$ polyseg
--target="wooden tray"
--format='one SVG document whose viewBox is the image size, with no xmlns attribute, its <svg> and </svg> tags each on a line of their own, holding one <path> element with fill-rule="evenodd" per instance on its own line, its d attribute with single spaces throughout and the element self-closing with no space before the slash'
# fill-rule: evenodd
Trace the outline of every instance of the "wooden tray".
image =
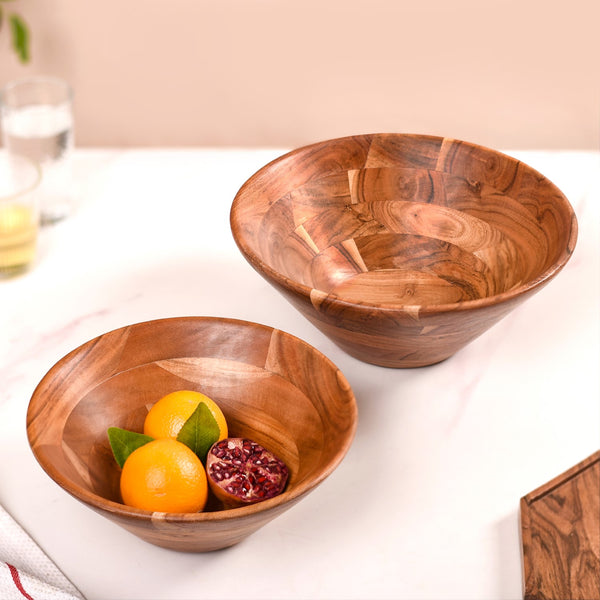
<svg viewBox="0 0 600 600">
<path fill-rule="evenodd" d="M 525 600 L 600 600 L 600 450 L 574 467 L 522 498 L 520 502 L 521 533 L 523 568 L 523 587 Z"/>
</svg>

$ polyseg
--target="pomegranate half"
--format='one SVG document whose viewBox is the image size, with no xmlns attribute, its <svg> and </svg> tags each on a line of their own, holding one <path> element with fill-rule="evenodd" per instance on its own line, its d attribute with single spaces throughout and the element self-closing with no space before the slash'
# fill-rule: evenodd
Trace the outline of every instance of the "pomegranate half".
<svg viewBox="0 0 600 600">
<path fill-rule="evenodd" d="M 210 487 L 214 494 L 228 507 L 234 507 L 259 502 L 276 496 L 284 490 L 289 475 L 287 467 L 283 461 L 259 444 L 246 438 L 226 438 L 217 442 L 212 446 L 207 455 L 206 470 Z"/>
</svg>

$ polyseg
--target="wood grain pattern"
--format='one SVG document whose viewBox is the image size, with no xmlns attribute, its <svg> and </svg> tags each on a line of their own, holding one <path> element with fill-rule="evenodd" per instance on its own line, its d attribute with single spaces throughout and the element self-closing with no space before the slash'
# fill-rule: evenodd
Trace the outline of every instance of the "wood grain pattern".
<svg viewBox="0 0 600 600">
<path fill-rule="evenodd" d="M 81 346 L 59 361 L 38 384 L 27 411 L 27 434 L 34 455 L 49 476 L 74 497 L 150 543 L 178 550 L 200 552 L 234 545 L 297 502 L 330 475 L 348 451 L 356 429 L 357 411 L 354 395 L 346 379 L 329 360 L 306 343 L 284 332 L 242 321 L 204 317 L 192 317 L 150 321 L 109 332 Z M 195 514 L 153 514 L 122 505 L 119 492 L 120 471 L 110 451 L 106 431 L 111 425 L 140 432 L 149 407 L 166 393 L 180 389 L 199 390 L 211 397 L 222 407 L 232 436 L 250 437 L 283 458 L 290 471 L 289 483 L 283 495 L 252 506 L 226 510 L 213 499 L 206 512 Z"/>
<path fill-rule="evenodd" d="M 525 600 L 600 600 L 600 450 L 571 469 L 521 499 L 520 503 L 524 594 Z"/>
<path fill-rule="evenodd" d="M 430 136 L 381 134 L 337 139 L 298 149 L 266 165 L 244 184 L 233 201 L 230 218 L 233 237 L 246 260 L 316 326 L 350 354 L 362 360 L 389 367 L 417 367 L 443 360 L 477 337 L 556 276 L 569 259 L 577 241 L 577 222 L 570 203 L 552 183 L 525 164 L 495 151 L 460 141 Z"/>
</svg>

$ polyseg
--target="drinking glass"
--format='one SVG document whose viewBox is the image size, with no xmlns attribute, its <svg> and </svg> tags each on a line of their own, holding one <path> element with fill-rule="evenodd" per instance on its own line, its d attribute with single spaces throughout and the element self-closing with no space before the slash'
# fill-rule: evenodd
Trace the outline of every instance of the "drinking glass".
<svg viewBox="0 0 600 600">
<path fill-rule="evenodd" d="M 30 159 L 3 151 L 0 155 L 0 277 L 6 277 L 25 271 L 35 259 L 38 233 L 40 221 L 38 207 L 38 194 L 42 177 L 42 171 L 39 165 Z"/>
<path fill-rule="evenodd" d="M 9 153 L 27 156 L 42 166 L 43 179 L 40 191 L 40 211 L 42 223 L 51 223 L 63 219 L 73 210 L 74 195 L 71 164 L 74 135 L 72 106 L 73 94 L 70 85 L 62 79 L 51 77 L 34 77 L 10 82 L 0 91 L 0 112 L 4 145 Z"/>
</svg>

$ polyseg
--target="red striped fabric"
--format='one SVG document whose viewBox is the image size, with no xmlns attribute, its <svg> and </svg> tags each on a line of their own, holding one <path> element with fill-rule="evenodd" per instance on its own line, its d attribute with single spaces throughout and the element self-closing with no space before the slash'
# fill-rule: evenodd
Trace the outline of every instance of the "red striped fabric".
<svg viewBox="0 0 600 600">
<path fill-rule="evenodd" d="M 22 595 L 22 596 L 28 600 L 34 600 L 34 598 L 28 594 L 22 585 L 19 574 L 18 570 L 12 565 L 7 563 L 9 569 L 14 583 L 16 588 Z"/>
</svg>

